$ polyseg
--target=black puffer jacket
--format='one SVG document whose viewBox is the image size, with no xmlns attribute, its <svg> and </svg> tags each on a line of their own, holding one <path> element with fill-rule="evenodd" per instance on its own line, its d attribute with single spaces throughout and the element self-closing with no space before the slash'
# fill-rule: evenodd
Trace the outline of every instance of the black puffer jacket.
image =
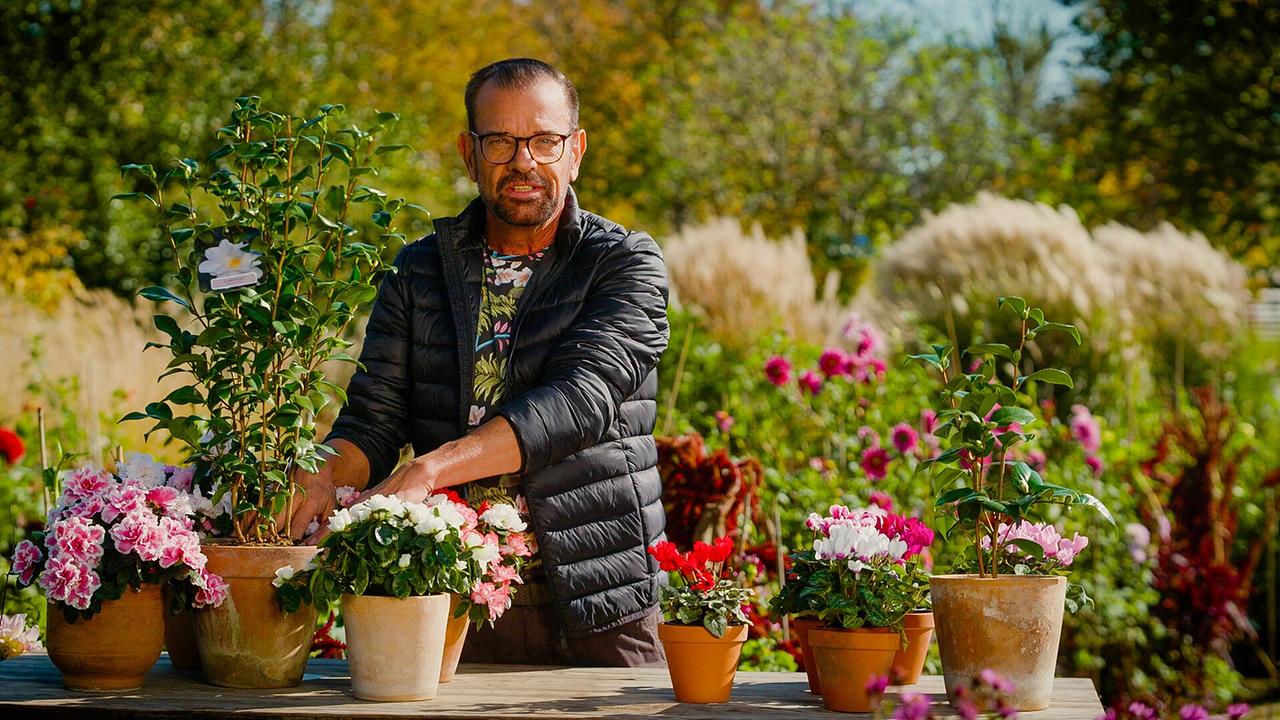
<svg viewBox="0 0 1280 720">
<path fill-rule="evenodd" d="M 666 273 L 659 249 L 651 238 L 579 209 L 570 189 L 556 240 L 538 266 L 519 304 L 507 369 L 507 402 L 496 411 L 508 419 L 520 443 L 530 515 L 546 574 L 569 636 L 606 630 L 650 613 L 656 605 L 658 566 L 645 550 L 666 528 L 653 432 L 656 418 L 656 365 L 668 342 Z M 348 401 L 328 438 L 353 441 L 371 461 L 371 484 L 389 475 L 406 441 L 418 456 L 464 434 L 472 394 L 474 341 L 482 286 L 484 207 L 477 198 L 459 217 L 436 220 L 435 233 L 404 248 L 395 261 L 398 272 L 385 275 L 369 320 L 359 370 L 348 386 Z"/>
</svg>

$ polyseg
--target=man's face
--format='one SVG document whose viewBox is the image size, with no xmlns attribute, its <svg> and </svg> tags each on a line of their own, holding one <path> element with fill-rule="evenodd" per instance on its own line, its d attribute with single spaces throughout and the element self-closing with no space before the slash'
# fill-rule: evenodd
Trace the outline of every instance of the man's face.
<svg viewBox="0 0 1280 720">
<path fill-rule="evenodd" d="M 565 93 L 558 83 L 548 78 L 527 89 L 505 88 L 488 83 L 482 87 L 476 99 L 475 118 L 477 134 L 504 133 L 518 137 L 527 137 L 542 133 L 569 134 L 560 160 L 542 165 L 534 160 L 526 142 L 520 142 L 514 157 L 505 164 L 491 163 L 482 156 L 477 139 L 465 132 L 459 137 L 459 149 L 471 179 L 475 182 L 485 204 L 500 221 L 515 226 L 540 226 L 557 217 L 562 207 L 570 183 L 576 179 L 586 146 L 585 130 L 574 130 Z"/>
</svg>

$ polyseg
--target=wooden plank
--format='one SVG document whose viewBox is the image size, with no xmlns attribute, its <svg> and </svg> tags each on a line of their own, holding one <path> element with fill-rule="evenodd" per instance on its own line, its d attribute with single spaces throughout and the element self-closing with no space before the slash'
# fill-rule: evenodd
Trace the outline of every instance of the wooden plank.
<svg viewBox="0 0 1280 720">
<path fill-rule="evenodd" d="M 425 702 L 375 703 L 354 699 L 345 660 L 310 660 L 302 686 L 281 690 L 233 690 L 205 685 L 198 675 L 175 670 L 164 656 L 151 671 L 141 692 L 108 694 L 76 693 L 64 689 L 58 672 L 44 654 L 31 654 L 0 663 L 0 718 L 139 718 L 147 720 L 166 718 L 376 718 L 386 720 L 405 718 L 486 718 L 524 720 L 530 717 L 575 718 L 694 718 L 710 720 L 741 717 L 836 718 L 822 708 L 821 699 L 808 693 L 803 673 L 739 672 L 731 702 L 718 705 L 687 705 L 674 702 L 666 669 L 568 668 L 497 665 L 464 665 L 452 683 L 442 686 L 439 697 Z M 1053 708 L 1027 716 L 1039 720 L 1094 720 L 1103 710 L 1089 678 L 1059 678 L 1055 683 Z M 954 717 L 946 706 L 940 677 L 929 676 L 908 691 L 929 693 L 939 717 Z"/>
</svg>

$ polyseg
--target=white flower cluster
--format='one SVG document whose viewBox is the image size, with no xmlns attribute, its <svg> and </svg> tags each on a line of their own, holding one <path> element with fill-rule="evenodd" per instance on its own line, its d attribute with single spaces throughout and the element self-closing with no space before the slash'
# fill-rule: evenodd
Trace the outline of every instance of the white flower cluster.
<svg viewBox="0 0 1280 720">
<path fill-rule="evenodd" d="M 853 518 L 834 522 L 829 525 L 827 536 L 815 539 L 813 547 L 816 559 L 824 559 L 847 560 L 849 569 L 856 573 L 865 568 L 868 563 L 880 558 L 886 558 L 893 561 L 902 560 L 908 549 L 907 543 L 901 539 L 891 538 L 880 532 L 873 521 L 869 522 Z"/>
<path fill-rule="evenodd" d="M 381 518 L 401 527 L 412 527 L 418 535 L 432 535 L 437 542 L 443 541 L 451 532 L 461 530 L 466 523 L 466 519 L 456 506 L 442 497 L 437 501 L 434 496 L 425 503 L 407 502 L 393 496 L 375 495 L 350 507 L 336 510 L 328 521 L 329 531 L 336 533 L 344 532 L 353 525 L 363 522 L 376 514 L 381 514 Z"/>
</svg>

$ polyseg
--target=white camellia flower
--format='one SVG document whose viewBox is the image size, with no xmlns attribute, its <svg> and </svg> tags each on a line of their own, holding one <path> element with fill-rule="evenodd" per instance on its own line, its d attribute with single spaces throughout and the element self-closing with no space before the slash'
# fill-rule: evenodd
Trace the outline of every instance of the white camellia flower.
<svg viewBox="0 0 1280 720">
<path fill-rule="evenodd" d="M 343 509 L 334 512 L 328 522 L 328 527 L 331 532 L 338 533 L 342 532 L 350 525 L 355 522 L 353 510 Z"/>
<path fill-rule="evenodd" d="M 132 452 L 127 455 L 126 460 L 118 465 L 117 473 L 123 480 L 132 481 L 149 488 L 161 485 L 166 481 L 165 464 L 154 461 L 151 456 L 143 453 Z"/>
<path fill-rule="evenodd" d="M 294 576 L 295 572 L 294 567 L 287 565 L 277 569 L 275 572 L 275 576 L 271 583 L 278 588 L 282 586 L 290 579 Z"/>
<path fill-rule="evenodd" d="M 397 566 L 402 569 L 406 568 L 410 565 L 411 557 L 408 553 L 400 555 L 397 562 Z"/>
<path fill-rule="evenodd" d="M 495 505 L 482 514 L 479 519 L 493 527 L 510 531 L 524 531 L 528 525 L 520 519 L 519 514 L 513 506 L 504 503 Z"/>
<path fill-rule="evenodd" d="M 252 273 L 254 283 L 261 279 L 263 272 L 259 265 L 259 255 L 244 249 L 245 243 L 233 243 L 224 238 L 217 246 L 209 247 L 204 254 L 205 259 L 198 265 L 198 271 L 212 276 L 216 278 L 245 273 Z"/>
</svg>

